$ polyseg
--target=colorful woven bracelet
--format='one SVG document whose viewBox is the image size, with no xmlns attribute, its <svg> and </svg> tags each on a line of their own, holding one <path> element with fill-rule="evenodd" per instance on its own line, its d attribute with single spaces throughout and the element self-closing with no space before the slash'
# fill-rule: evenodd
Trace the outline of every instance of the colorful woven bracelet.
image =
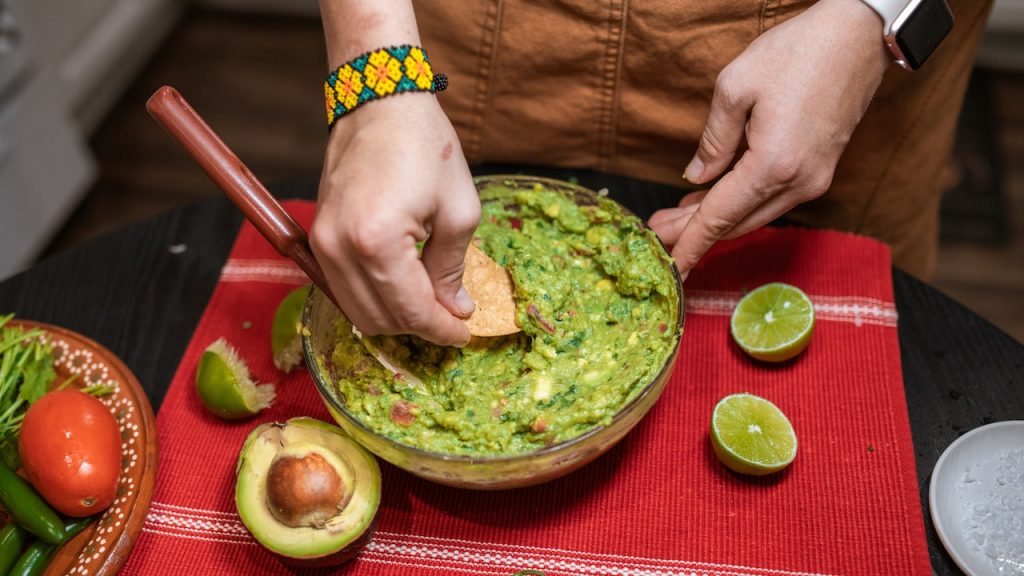
<svg viewBox="0 0 1024 576">
<path fill-rule="evenodd" d="M 412 92 L 439 92 L 447 88 L 447 78 L 442 74 L 435 74 L 432 70 L 425 51 L 418 46 L 400 45 L 368 52 L 341 66 L 329 74 L 324 84 L 328 126 L 332 127 L 337 120 L 366 102 L 391 95 Z"/>
</svg>

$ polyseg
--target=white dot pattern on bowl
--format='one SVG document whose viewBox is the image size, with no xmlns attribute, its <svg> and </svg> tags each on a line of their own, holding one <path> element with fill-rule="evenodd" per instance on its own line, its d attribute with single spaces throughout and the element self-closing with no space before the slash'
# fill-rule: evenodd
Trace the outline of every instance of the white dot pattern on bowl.
<svg viewBox="0 0 1024 576">
<path fill-rule="evenodd" d="M 115 529 L 120 528 L 126 516 L 132 509 L 138 496 L 134 480 L 131 475 L 143 461 L 140 456 L 145 450 L 140 433 L 142 418 L 134 403 L 134 399 L 123 393 L 120 380 L 120 371 L 108 365 L 103 358 L 99 358 L 90 350 L 81 348 L 57 334 L 48 333 L 42 338 L 52 344 L 56 367 L 76 376 L 87 386 L 100 385 L 110 387 L 114 392 L 99 399 L 112 413 L 118 425 L 121 436 L 121 472 L 117 495 L 113 503 L 103 512 L 91 537 L 84 545 L 70 574 L 88 575 L 96 573 L 106 559 L 107 550 L 115 550 L 116 538 L 112 537 Z"/>
</svg>

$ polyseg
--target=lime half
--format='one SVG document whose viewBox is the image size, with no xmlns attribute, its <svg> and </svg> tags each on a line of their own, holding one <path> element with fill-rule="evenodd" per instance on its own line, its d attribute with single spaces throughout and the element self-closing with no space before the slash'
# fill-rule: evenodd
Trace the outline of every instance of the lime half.
<svg viewBox="0 0 1024 576">
<path fill-rule="evenodd" d="M 749 355 L 762 361 L 781 362 L 794 357 L 806 348 L 810 341 L 815 321 L 813 304 L 804 292 L 792 285 L 781 283 L 770 283 L 761 286 L 745 295 L 738 303 L 732 314 L 730 326 L 733 339 Z"/>
<path fill-rule="evenodd" d="M 224 339 L 219 339 L 210 345 L 205 351 L 199 361 L 196 374 L 196 390 L 201 401 L 211 412 L 225 419 L 235 419 L 251 416 L 270 406 L 275 396 L 275 384 L 257 384 L 252 381 L 248 368 L 235 351 Z"/>
<path fill-rule="evenodd" d="M 307 285 L 294 289 L 285 296 L 279 304 L 274 317 L 271 329 L 271 345 L 273 361 L 276 367 L 285 372 L 290 372 L 302 362 L 302 346 L 300 337 L 302 326 L 301 317 L 304 306 L 311 287 Z"/>
<path fill-rule="evenodd" d="M 766 475 L 782 470 L 792 462 L 797 452 L 797 438 L 790 422 L 780 409 L 766 399 L 751 394 L 741 393 L 724 397 L 715 405 L 711 422 L 711 441 L 715 452 L 721 462 L 735 472 L 751 475 Z"/>
</svg>

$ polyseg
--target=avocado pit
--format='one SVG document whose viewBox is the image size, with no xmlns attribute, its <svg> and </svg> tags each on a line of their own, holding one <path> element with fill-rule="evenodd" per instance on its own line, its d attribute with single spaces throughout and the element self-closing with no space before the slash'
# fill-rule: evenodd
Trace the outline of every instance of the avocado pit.
<svg viewBox="0 0 1024 576">
<path fill-rule="evenodd" d="M 267 504 L 272 514 L 283 524 L 290 527 L 310 527 L 323 528 L 327 521 L 342 510 L 351 496 L 351 488 L 346 486 L 336 468 L 339 463 L 332 463 L 314 446 L 305 453 L 298 453 L 294 450 L 284 450 L 275 457 L 269 468 L 266 482 Z"/>
</svg>

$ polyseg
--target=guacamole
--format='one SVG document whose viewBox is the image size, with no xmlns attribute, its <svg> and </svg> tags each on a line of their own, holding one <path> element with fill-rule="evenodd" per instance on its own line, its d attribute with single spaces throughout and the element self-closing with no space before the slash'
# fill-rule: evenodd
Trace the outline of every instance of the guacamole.
<svg viewBox="0 0 1024 576">
<path fill-rule="evenodd" d="M 346 321 L 338 322 L 332 358 L 339 396 L 351 414 L 378 433 L 399 442 L 432 452 L 487 456 L 523 453 L 576 437 L 594 427 L 608 424 L 612 416 L 654 379 L 678 343 L 676 326 L 679 300 L 670 259 L 652 232 L 635 217 L 626 215 L 608 198 L 559 192 L 537 186 L 528 190 L 492 187 L 481 191 L 483 215 L 474 239 L 480 249 L 506 268 L 514 281 L 518 323 L 524 331 L 510 336 L 476 339 L 463 349 L 437 346 L 413 336 L 369 337 L 370 342 L 422 380 L 420 386 L 386 369 L 369 354 Z"/>
</svg>

